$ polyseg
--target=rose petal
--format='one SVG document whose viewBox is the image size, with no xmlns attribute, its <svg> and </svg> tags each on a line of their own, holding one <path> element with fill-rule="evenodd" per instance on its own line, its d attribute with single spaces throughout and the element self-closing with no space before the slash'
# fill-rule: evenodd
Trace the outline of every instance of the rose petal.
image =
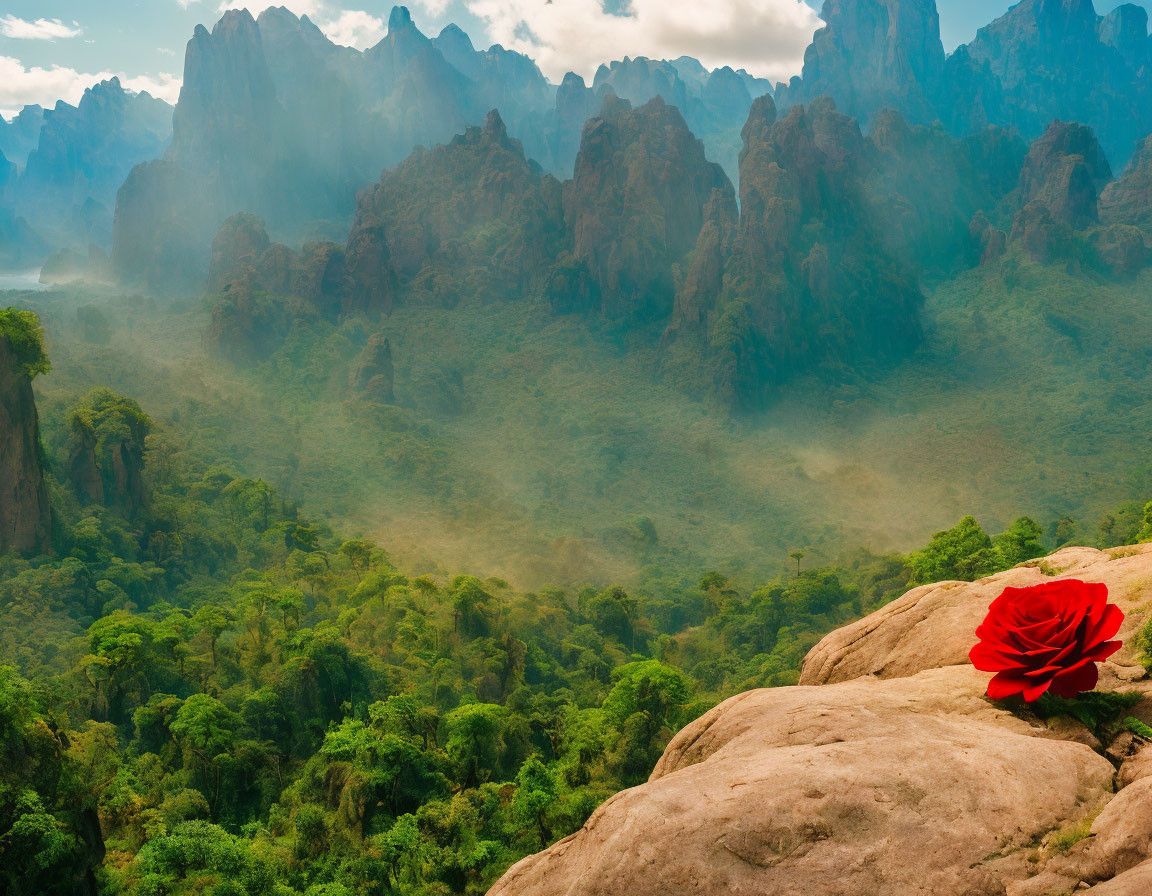
<svg viewBox="0 0 1152 896">
<path fill-rule="evenodd" d="M 999 672 L 990 681 L 987 688 L 987 694 L 991 699 L 1000 700 L 1019 694 L 1028 686 L 1027 681 Z"/>
<path fill-rule="evenodd" d="M 1053 678 L 1051 684 L 1052 693 L 1065 698 L 1073 698 L 1082 692 L 1091 690 L 1096 686 L 1099 673 L 1095 663 L 1089 661 L 1060 673 Z"/>
</svg>

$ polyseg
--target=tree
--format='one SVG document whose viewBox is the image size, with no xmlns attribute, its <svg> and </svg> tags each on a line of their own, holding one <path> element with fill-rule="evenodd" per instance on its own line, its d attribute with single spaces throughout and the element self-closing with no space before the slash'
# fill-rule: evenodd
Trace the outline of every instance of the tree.
<svg viewBox="0 0 1152 896">
<path fill-rule="evenodd" d="M 505 711 L 503 706 L 477 703 L 464 705 L 448 714 L 445 718 L 448 733 L 446 745 L 447 752 L 456 765 L 458 779 L 466 787 L 474 787 L 489 780 L 497 769 L 501 752 L 503 748 L 502 725 Z"/>
<path fill-rule="evenodd" d="M 972 516 L 966 516 L 953 528 L 935 533 L 928 546 L 909 555 L 908 562 L 917 585 L 952 579 L 971 581 L 997 571 L 997 558 L 991 539 Z"/>
<path fill-rule="evenodd" d="M 1028 560 L 1044 556 L 1047 552 L 1040 540 L 1044 532 L 1037 522 L 1028 517 L 1020 517 L 1014 521 L 1006 531 L 993 539 L 993 544 L 999 557 L 999 565 L 1006 568 L 1011 567 Z"/>
<path fill-rule="evenodd" d="M 199 761 L 186 761 L 186 765 L 200 768 L 210 782 L 212 810 L 214 817 L 220 808 L 222 774 L 223 766 L 236 746 L 240 727 L 240 717 L 213 697 L 203 694 L 194 694 L 183 702 L 170 726 L 170 730 L 185 751 Z"/>
<path fill-rule="evenodd" d="M 220 637 L 237 619 L 236 613 L 230 608 L 217 605 L 205 605 L 198 610 L 193 617 L 191 624 L 207 635 L 210 647 L 213 671 L 217 670 L 217 644 Z"/>
<path fill-rule="evenodd" d="M 598 632 L 603 635 L 613 637 L 631 649 L 635 648 L 635 632 L 633 621 L 637 614 L 638 603 L 622 587 L 612 587 L 588 599 L 582 607 L 582 611 Z"/>
<path fill-rule="evenodd" d="M 88 632 L 89 653 L 81 662 L 85 676 L 95 690 L 97 719 L 120 721 L 124 716 L 123 702 L 128 688 L 135 684 L 141 686 L 142 699 L 148 699 L 150 688 L 147 672 L 152 656 L 152 644 L 155 625 L 152 621 L 121 610 L 99 619 L 90 626 Z"/>
<path fill-rule="evenodd" d="M 370 569 L 374 547 L 371 543 L 363 540 L 355 539 L 343 542 L 339 549 L 339 553 L 347 558 L 354 570 L 362 574 Z"/>
<path fill-rule="evenodd" d="M 488 603 L 492 598 L 484 589 L 480 580 L 472 576 L 460 576 L 453 580 L 450 592 L 454 611 L 454 631 L 462 630 L 466 633 L 473 633 L 478 615 L 482 614 Z"/>
<path fill-rule="evenodd" d="M 532 756 L 522 765 L 516 777 L 516 790 L 513 800 L 513 816 L 522 823 L 536 826 L 540 839 L 540 846 L 546 846 L 552 841 L 552 832 L 546 820 L 547 813 L 557 801 L 559 791 L 555 774 L 536 757 Z"/>
<path fill-rule="evenodd" d="M 689 692 L 688 682 L 683 671 L 654 660 L 644 660 L 626 664 L 613 673 L 615 685 L 604 702 L 603 709 L 606 716 L 620 725 L 630 716 L 641 714 L 648 718 L 653 729 L 675 725 L 675 712 L 686 703 Z"/>
</svg>

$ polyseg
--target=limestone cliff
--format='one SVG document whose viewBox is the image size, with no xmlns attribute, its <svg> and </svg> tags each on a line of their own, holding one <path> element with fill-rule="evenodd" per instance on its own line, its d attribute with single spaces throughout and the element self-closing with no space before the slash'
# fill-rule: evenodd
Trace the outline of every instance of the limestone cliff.
<svg viewBox="0 0 1152 896">
<path fill-rule="evenodd" d="M 9 309 L 0 311 L 0 555 L 12 551 L 31 554 L 42 553 L 50 548 L 50 506 L 43 465 L 37 412 L 31 384 L 34 376 L 48 368 L 40 342 L 39 324 L 31 313 Z"/>
<path fill-rule="evenodd" d="M 1146 231 L 1152 231 L 1152 135 L 1142 141 L 1129 164 L 1120 177 L 1105 188 L 1100 197 L 1100 217 L 1103 222 L 1127 224 L 1140 227 Z"/>
<path fill-rule="evenodd" d="M 672 268 L 694 248 L 704 222 L 705 208 L 716 190 L 731 197 L 733 189 L 720 166 L 707 160 L 702 143 L 692 135 L 679 110 L 657 97 L 636 110 L 625 101 L 609 95 L 599 116 L 586 123 L 573 179 L 564 186 L 564 218 L 571 235 L 573 256 L 586 265 L 599 286 L 602 312 L 609 318 L 635 321 L 666 317 L 671 310 L 673 290 Z"/>
<path fill-rule="evenodd" d="M 543 270 L 556 253 L 563 226 L 559 203 L 559 184 L 525 156 L 521 143 L 509 135 L 499 112 L 490 111 L 483 127 L 469 127 L 444 146 L 417 151 L 402 164 L 384 173 L 379 183 L 361 193 L 348 248 L 350 264 L 365 295 L 393 296 L 395 276 L 408 283 L 417 277 L 431 289 L 439 273 L 451 270 L 464 281 L 486 280 L 498 293 L 539 283 Z"/>
<path fill-rule="evenodd" d="M 743 131 L 744 147 L 740 159 L 740 213 L 718 293 L 714 295 L 706 332 L 699 333 L 701 299 L 682 296 L 672 330 L 705 337 L 715 391 L 735 407 L 756 408 L 769 389 L 803 370 L 848 363 L 864 368 L 903 357 L 920 340 L 919 306 L 923 300 L 913 270 L 886 245 L 885 223 L 870 204 L 866 180 L 874 170 L 873 152 L 854 120 L 840 113 L 826 97 L 806 107 L 795 106 L 779 121 L 770 97 L 757 99 Z M 684 288 L 690 288 L 697 275 L 691 271 Z"/>
<path fill-rule="evenodd" d="M 146 441 L 153 423 L 136 402 L 105 389 L 96 389 L 87 395 L 72 412 L 69 446 L 68 479 L 81 503 L 101 505 L 115 509 L 129 519 L 135 518 L 147 505 L 148 496 L 144 478 Z"/>
<path fill-rule="evenodd" d="M 595 812 L 581 831 L 513 867 L 490 891 L 490 896 L 549 896 L 579 892 L 585 896 L 765 893 L 1003 896 L 1071 895 L 1130 896 L 1147 893 L 1152 877 L 1152 843 L 1145 832 L 1152 815 L 1152 746 L 1126 732 L 1105 745 L 1072 717 L 1013 713 L 983 696 L 989 676 L 972 668 L 966 656 L 990 602 L 1007 586 L 1033 585 L 1052 575 L 1104 582 L 1127 617 L 1120 634 L 1126 646 L 1102 667 L 1099 689 L 1133 691 L 1146 698 L 1130 712 L 1146 720 L 1152 713 L 1152 688 L 1134 640 L 1148 613 L 1152 545 L 1112 552 L 1074 547 L 975 583 L 948 582 L 917 588 L 863 620 L 829 635 L 806 658 L 800 685 L 736 695 L 686 727 L 673 739 L 646 784 L 616 795 Z"/>
<path fill-rule="evenodd" d="M 939 17 L 933 0 L 825 0 L 820 15 L 826 25 L 817 31 L 805 53 L 802 74 L 788 85 L 777 86 L 776 99 L 782 109 L 794 104 L 806 104 L 823 95 L 832 96 L 840 110 L 864 123 L 881 108 L 895 109 L 917 124 L 935 122 L 943 85 L 945 58 L 939 30 Z"/>
</svg>

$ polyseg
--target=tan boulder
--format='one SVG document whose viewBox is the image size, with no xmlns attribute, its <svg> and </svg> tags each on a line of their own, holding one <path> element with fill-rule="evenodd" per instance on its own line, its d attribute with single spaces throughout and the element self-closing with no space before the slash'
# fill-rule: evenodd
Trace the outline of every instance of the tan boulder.
<svg viewBox="0 0 1152 896">
<path fill-rule="evenodd" d="M 1132 641 L 1144 618 L 1152 581 L 1152 543 L 1109 551 L 1080 547 L 1065 548 L 1048 557 L 974 582 L 944 582 L 916 588 L 863 619 L 830 633 L 805 657 L 800 684 L 822 684 L 844 681 L 867 675 L 882 678 L 904 677 L 929 668 L 968 664 L 968 651 L 975 642 L 975 629 L 983 621 L 990 603 L 1007 587 L 1025 587 L 1058 576 L 1108 584 L 1110 601 L 1119 605 L 1127 616 L 1119 635 L 1126 646 L 1101 668 L 1101 688 L 1115 687 L 1146 675 Z"/>
<path fill-rule="evenodd" d="M 1093 896 L 1147 896 L 1152 893 L 1152 861 L 1147 861 L 1108 881 L 1087 889 L 1078 891 Z"/>
<path fill-rule="evenodd" d="M 1004 894 L 1000 856 L 1029 845 L 1068 819 L 1081 818 L 1099 808 L 1112 792 L 1113 766 L 1085 745 L 1035 736 L 1040 732 L 983 699 L 984 677 L 974 669 L 955 666 L 893 681 L 866 679 L 819 688 L 795 687 L 752 691 L 730 699 L 681 731 L 674 739 L 646 785 L 623 792 L 603 805 L 579 833 L 518 864 L 490 891 L 491 895 L 672 896 L 689 893 L 776 894 Z"/>
<path fill-rule="evenodd" d="M 1120 767 L 1117 777 L 1117 783 L 1119 787 L 1125 787 L 1152 774 L 1152 748 L 1145 748 L 1137 751 L 1132 755 L 1125 759 Z"/>
<path fill-rule="evenodd" d="M 1125 787 L 1110 801 L 1092 825 L 1093 838 L 1083 870 L 1084 876 L 1099 880 L 1110 879 L 1152 858 L 1152 778 L 1144 777 Z"/>
</svg>

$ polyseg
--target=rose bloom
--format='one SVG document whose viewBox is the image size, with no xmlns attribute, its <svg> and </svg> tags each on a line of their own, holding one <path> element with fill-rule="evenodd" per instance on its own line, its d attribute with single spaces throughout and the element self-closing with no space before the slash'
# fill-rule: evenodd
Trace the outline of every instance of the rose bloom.
<svg viewBox="0 0 1152 896">
<path fill-rule="evenodd" d="M 987 696 L 995 700 L 1020 695 L 1030 703 L 1048 691 L 1065 699 L 1094 688 L 1098 680 L 1097 663 L 1106 659 L 1120 648 L 1122 641 L 1110 640 L 1118 631 L 1125 615 L 1117 605 L 1107 603 L 1107 586 L 1068 579 L 1046 582 L 1026 588 L 1008 588 L 991 604 L 984 622 L 975 630 L 979 641 L 968 654 L 975 668 L 995 674 L 987 688 Z"/>
</svg>

